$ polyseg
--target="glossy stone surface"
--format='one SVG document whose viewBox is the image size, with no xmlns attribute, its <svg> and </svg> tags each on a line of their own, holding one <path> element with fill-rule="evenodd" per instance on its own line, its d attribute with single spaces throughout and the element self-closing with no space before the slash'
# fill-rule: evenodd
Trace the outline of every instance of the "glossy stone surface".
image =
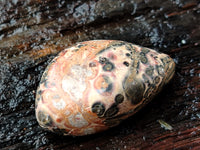
<svg viewBox="0 0 200 150">
<path fill-rule="evenodd" d="M 79 43 L 62 51 L 49 65 L 44 73 L 37 91 L 36 100 L 36 116 L 38 121 L 41 126 L 55 132 L 63 133 L 65 135 L 73 135 L 78 136 L 96 133 L 117 125 L 123 120 L 134 114 L 136 112 L 152 99 L 173 76 L 175 68 L 175 62 L 167 55 L 148 48 L 146 48 L 126 42 L 113 40 L 93 40 Z"/>
</svg>

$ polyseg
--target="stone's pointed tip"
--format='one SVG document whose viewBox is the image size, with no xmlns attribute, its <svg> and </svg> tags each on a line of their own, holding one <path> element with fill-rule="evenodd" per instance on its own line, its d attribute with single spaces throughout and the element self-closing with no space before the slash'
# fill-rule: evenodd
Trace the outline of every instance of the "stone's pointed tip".
<svg viewBox="0 0 200 150">
<path fill-rule="evenodd" d="M 165 62 L 165 72 L 166 70 L 165 77 L 165 84 L 169 83 L 169 82 L 172 78 L 174 76 L 175 70 L 175 64 L 174 60 L 167 55 L 168 56 L 164 59 L 166 59 Z"/>
</svg>

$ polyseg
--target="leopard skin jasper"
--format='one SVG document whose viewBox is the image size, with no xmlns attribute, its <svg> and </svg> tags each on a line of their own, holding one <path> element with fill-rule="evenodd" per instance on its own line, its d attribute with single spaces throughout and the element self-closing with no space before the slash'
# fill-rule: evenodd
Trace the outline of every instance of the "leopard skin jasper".
<svg viewBox="0 0 200 150">
<path fill-rule="evenodd" d="M 79 43 L 62 51 L 49 65 L 43 75 L 37 91 L 36 100 L 36 116 L 37 120 L 41 126 L 55 132 L 61 133 L 64 135 L 71 135 L 78 136 L 92 134 L 102 131 L 117 125 L 123 120 L 132 115 L 150 101 L 173 76 L 175 68 L 175 62 L 167 55 L 148 48 L 121 41 L 111 40 L 93 40 Z"/>
</svg>

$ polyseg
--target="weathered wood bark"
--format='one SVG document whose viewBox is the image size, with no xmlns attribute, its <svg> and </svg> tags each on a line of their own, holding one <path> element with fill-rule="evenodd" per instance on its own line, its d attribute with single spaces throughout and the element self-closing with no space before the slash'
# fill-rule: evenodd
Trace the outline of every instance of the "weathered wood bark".
<svg viewBox="0 0 200 150">
<path fill-rule="evenodd" d="M 121 0 L 117 1 L 111 0 L 83 0 L 61 1 L 50 0 L 42 1 L 2 0 L 0 3 L 0 149 L 110 149 L 200 149 L 200 58 L 200 2 L 197 0 L 181 0 L 177 1 L 169 0 L 165 1 L 161 0 Z M 35 118 L 34 109 L 34 102 L 35 92 L 42 74 L 49 61 L 60 51 L 65 47 L 79 41 L 90 40 L 93 39 L 116 39 L 130 42 L 155 49 L 168 54 L 174 59 L 177 65 L 174 79 L 154 100 L 139 112 L 116 127 L 99 134 L 83 137 L 63 137 L 43 130 L 39 126 Z M 164 120 L 172 126 L 173 130 L 164 130 L 157 120 Z"/>
</svg>

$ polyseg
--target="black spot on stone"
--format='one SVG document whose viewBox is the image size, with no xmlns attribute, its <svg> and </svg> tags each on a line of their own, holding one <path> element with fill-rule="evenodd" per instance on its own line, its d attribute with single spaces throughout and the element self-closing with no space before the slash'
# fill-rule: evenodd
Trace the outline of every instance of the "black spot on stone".
<svg viewBox="0 0 200 150">
<path fill-rule="evenodd" d="M 100 54 L 104 52 L 105 51 L 106 51 L 111 47 L 107 47 L 107 48 L 101 50 L 96 54 Z"/>
<path fill-rule="evenodd" d="M 42 99 L 40 97 L 36 99 L 35 104 L 35 108 L 37 108 L 38 104 L 38 102 Z"/>
<path fill-rule="evenodd" d="M 44 85 L 47 89 L 49 86 L 49 82 L 47 80 L 45 83 L 44 81 Z"/>
<path fill-rule="evenodd" d="M 103 82 L 102 80 L 101 86 L 102 87 L 100 87 L 102 92 L 100 93 L 104 92 L 102 93 L 107 92 L 111 92 L 113 88 L 113 85 L 111 81 L 108 76 L 104 75 L 102 76 L 104 80 Z M 106 84 L 105 85 L 105 83 L 106 83 Z M 105 86 L 106 85 L 108 86 Z M 98 91 L 98 90 L 97 89 L 97 91 Z"/>
<path fill-rule="evenodd" d="M 166 64 L 165 65 L 166 61 L 162 58 L 161 60 L 163 64 L 164 67 Z"/>
<path fill-rule="evenodd" d="M 103 115 L 103 114 L 105 111 L 105 107 L 101 102 L 97 102 L 93 104 L 91 110 L 92 108 L 92 112 L 97 114 L 99 116 Z"/>
<path fill-rule="evenodd" d="M 124 100 L 124 96 L 121 94 L 117 94 L 115 97 L 115 103 L 118 104 L 123 102 Z"/>
<path fill-rule="evenodd" d="M 146 56 L 142 56 L 141 55 L 140 60 L 143 64 L 147 64 L 148 61 Z"/>
<path fill-rule="evenodd" d="M 145 72 L 148 76 L 152 76 L 154 71 L 154 68 L 152 66 L 148 66 L 150 67 L 146 68 Z"/>
<path fill-rule="evenodd" d="M 86 44 L 78 44 L 77 47 L 80 48 L 84 46 L 86 46 Z"/>
<path fill-rule="evenodd" d="M 126 83 L 128 76 L 125 76 L 124 81 L 123 79 L 122 86 L 124 90 L 126 86 Z"/>
<path fill-rule="evenodd" d="M 127 97 L 127 99 L 131 101 L 132 104 L 137 104 L 143 99 L 143 95 L 145 88 L 145 86 L 143 82 L 139 80 L 135 80 L 131 83 L 127 82 L 125 86 L 125 93 Z"/>
<path fill-rule="evenodd" d="M 161 77 L 157 76 L 155 77 L 153 82 L 156 84 L 158 84 L 160 82 L 160 78 Z"/>
<path fill-rule="evenodd" d="M 146 48 L 142 48 L 141 51 L 146 54 L 150 51 L 150 50 Z"/>
<path fill-rule="evenodd" d="M 106 89 L 105 92 L 109 92 L 112 91 L 113 86 L 111 82 Z"/>
<path fill-rule="evenodd" d="M 116 47 L 119 47 L 127 44 L 124 42 L 113 42 L 112 44 L 104 49 L 100 50 L 97 54 L 101 54 L 101 53 L 110 49 L 112 49 L 116 50 Z"/>
<path fill-rule="evenodd" d="M 131 61 L 132 59 L 134 63 L 134 57 L 131 57 Z"/>
<path fill-rule="evenodd" d="M 118 113 L 119 109 L 116 104 L 114 104 L 108 109 L 107 110 L 104 115 L 104 117 L 111 117 Z"/>
<path fill-rule="evenodd" d="M 39 102 L 41 99 L 42 98 L 38 98 L 37 97 L 36 102 Z"/>
<path fill-rule="evenodd" d="M 108 60 L 108 59 L 104 57 L 99 57 L 99 63 L 104 64 L 109 61 Z"/>
<path fill-rule="evenodd" d="M 125 42 L 118 42 L 113 44 L 109 47 L 118 47 L 122 46 L 126 44 Z"/>
<path fill-rule="evenodd" d="M 47 126 L 51 126 L 52 124 L 52 119 L 48 114 L 43 112 L 44 111 L 39 111 L 38 114 L 38 118 L 40 124 L 41 122 L 44 127 L 44 125 Z"/>
<path fill-rule="evenodd" d="M 144 73 L 142 76 L 144 80 L 144 82 L 148 82 L 148 79 Z"/>
<path fill-rule="evenodd" d="M 144 64 L 145 64 L 149 61 L 148 60 L 144 52 L 140 52 L 139 56 L 140 54 L 140 61 Z"/>
<path fill-rule="evenodd" d="M 130 64 L 126 61 L 124 61 L 123 64 L 128 67 L 129 65 Z"/>
<path fill-rule="evenodd" d="M 103 65 L 103 70 L 106 71 L 111 71 L 115 68 L 113 63 L 109 62 L 106 62 L 104 66 Z"/>
<path fill-rule="evenodd" d="M 140 55 L 141 56 L 145 56 L 145 53 L 144 52 L 140 52 L 139 56 Z"/>
<path fill-rule="evenodd" d="M 38 90 L 37 93 L 39 95 L 40 95 L 44 92 L 42 90 Z"/>
<path fill-rule="evenodd" d="M 96 67 L 96 63 L 94 62 L 90 62 L 89 65 L 89 67 Z"/>
<path fill-rule="evenodd" d="M 126 45 L 126 49 L 129 51 L 132 51 L 132 47 L 131 49 L 130 45 Z"/>
<path fill-rule="evenodd" d="M 136 74 L 140 73 L 139 72 L 140 62 L 138 60 L 136 68 Z M 132 66 L 134 67 L 134 63 Z"/>
<path fill-rule="evenodd" d="M 154 88 L 156 87 L 155 84 L 151 84 L 151 88 L 155 89 Z"/>
<path fill-rule="evenodd" d="M 138 60 L 136 68 L 139 69 L 140 66 L 140 62 Z"/>
<path fill-rule="evenodd" d="M 126 53 L 126 56 L 129 57 L 131 56 L 130 53 Z"/>
<path fill-rule="evenodd" d="M 115 59 L 115 55 L 112 54 L 108 57 L 113 60 Z"/>
<path fill-rule="evenodd" d="M 40 81 L 40 84 L 42 84 L 47 81 L 46 77 L 43 77 L 42 77 Z M 44 74 L 42 75 L 44 76 Z"/>
<path fill-rule="evenodd" d="M 77 48 L 72 50 L 75 52 L 78 52 L 79 50 L 79 48 Z"/>
</svg>

